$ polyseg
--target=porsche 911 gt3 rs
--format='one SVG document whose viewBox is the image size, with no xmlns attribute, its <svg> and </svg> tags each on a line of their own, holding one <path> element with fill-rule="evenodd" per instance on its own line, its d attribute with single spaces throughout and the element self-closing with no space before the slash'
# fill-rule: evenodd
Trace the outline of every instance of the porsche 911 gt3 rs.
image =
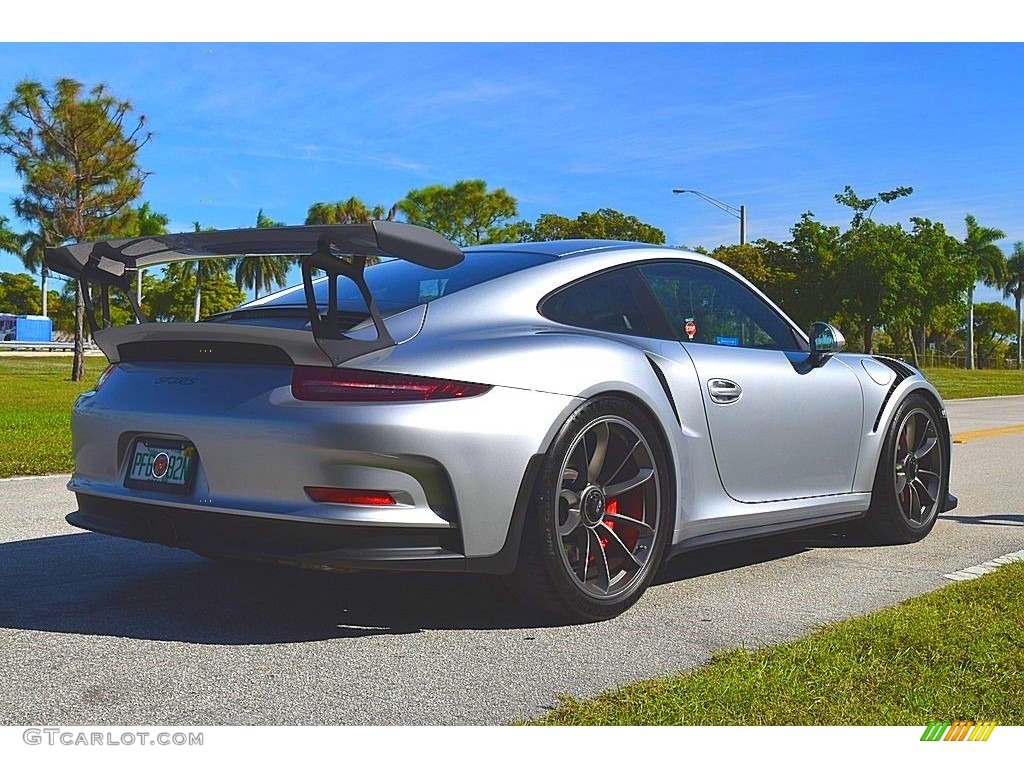
<svg viewBox="0 0 1024 768">
<path fill-rule="evenodd" d="M 612 617 L 636 602 L 669 556 L 704 545 L 859 518 L 880 542 L 919 541 L 957 500 L 948 492 L 950 437 L 941 397 L 928 381 L 908 364 L 884 357 L 841 353 L 845 341 L 837 328 L 816 322 L 808 336 L 743 276 L 706 256 L 636 242 L 566 241 L 458 248 L 429 230 L 389 221 L 368 224 L 205 232 L 72 245 L 47 250 L 48 265 L 82 282 L 96 342 L 111 362 L 99 383 L 73 405 L 74 491 L 79 507 L 67 520 L 87 530 L 179 547 L 220 559 L 255 560 L 314 568 L 474 572 L 498 575 L 528 604 L 573 621 Z M 199 323 L 148 323 L 136 305 L 137 325 L 109 327 L 109 289 L 118 287 L 134 305 L 131 280 L 138 269 L 177 260 L 255 254 L 300 255 L 303 283 Z"/>
</svg>

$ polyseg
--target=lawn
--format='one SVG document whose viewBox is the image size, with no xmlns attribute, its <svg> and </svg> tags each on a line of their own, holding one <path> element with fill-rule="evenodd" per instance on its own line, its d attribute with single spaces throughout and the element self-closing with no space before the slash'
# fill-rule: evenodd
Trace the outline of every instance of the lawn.
<svg viewBox="0 0 1024 768">
<path fill-rule="evenodd" d="M 1024 394 L 1024 371 L 1003 369 L 979 370 L 970 371 L 963 369 L 939 368 L 926 368 L 923 372 L 945 399 L 949 399 L 1001 395 L 1015 395 Z"/>
<path fill-rule="evenodd" d="M 802 640 L 760 650 L 734 650 L 715 656 L 709 665 L 677 676 L 631 684 L 590 701 L 567 700 L 535 724 L 550 725 L 923 725 L 933 720 L 994 720 L 1001 724 L 1024 725 L 1024 595 L 1024 562 L 1015 562 L 976 580 L 959 582 L 879 612 L 825 626 Z"/>
<path fill-rule="evenodd" d="M 69 423 L 71 405 L 78 394 L 92 386 L 107 363 L 103 357 L 86 357 L 86 379 L 76 383 L 70 381 L 71 357 L 62 355 L 51 357 L 0 356 L 0 447 L 0 477 L 70 472 L 72 468 Z"/>
</svg>

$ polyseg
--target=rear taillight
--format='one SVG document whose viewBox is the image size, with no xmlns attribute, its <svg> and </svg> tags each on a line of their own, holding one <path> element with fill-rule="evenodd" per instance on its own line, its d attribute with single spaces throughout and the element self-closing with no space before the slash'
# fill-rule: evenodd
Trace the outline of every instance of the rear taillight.
<svg viewBox="0 0 1024 768">
<path fill-rule="evenodd" d="M 492 388 L 485 385 L 415 376 L 353 369 L 298 366 L 293 369 L 291 386 L 293 395 L 296 399 L 310 401 L 351 402 L 395 402 L 440 400 L 470 397 L 482 394 Z"/>
</svg>

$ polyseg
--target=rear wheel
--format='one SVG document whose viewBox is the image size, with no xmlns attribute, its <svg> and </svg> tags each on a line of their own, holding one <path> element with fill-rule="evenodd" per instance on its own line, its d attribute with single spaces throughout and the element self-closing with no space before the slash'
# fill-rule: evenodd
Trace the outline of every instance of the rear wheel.
<svg viewBox="0 0 1024 768">
<path fill-rule="evenodd" d="M 660 434 L 650 417 L 634 404 L 618 397 L 603 397 L 584 404 L 568 419 L 545 457 L 529 508 L 517 570 L 507 580 L 510 589 L 528 606 L 560 618 L 576 621 L 603 620 L 617 615 L 636 602 L 655 576 L 673 525 L 670 473 Z"/>
<path fill-rule="evenodd" d="M 948 446 L 939 424 L 939 417 L 930 399 L 913 393 L 900 404 L 891 423 L 881 455 L 872 492 L 872 503 L 865 520 L 868 531 L 882 543 L 910 543 L 922 540 L 933 528 L 948 490 Z"/>
</svg>

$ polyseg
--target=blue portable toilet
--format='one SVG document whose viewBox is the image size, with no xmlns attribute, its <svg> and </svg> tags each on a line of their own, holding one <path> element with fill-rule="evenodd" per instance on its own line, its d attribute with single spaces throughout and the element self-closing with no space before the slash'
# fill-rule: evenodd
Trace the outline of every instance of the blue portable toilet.
<svg viewBox="0 0 1024 768">
<path fill-rule="evenodd" d="M 15 328 L 15 340 L 21 342 L 44 342 L 48 343 L 52 341 L 52 321 L 48 317 L 33 315 L 25 315 L 16 317 Z"/>
</svg>

